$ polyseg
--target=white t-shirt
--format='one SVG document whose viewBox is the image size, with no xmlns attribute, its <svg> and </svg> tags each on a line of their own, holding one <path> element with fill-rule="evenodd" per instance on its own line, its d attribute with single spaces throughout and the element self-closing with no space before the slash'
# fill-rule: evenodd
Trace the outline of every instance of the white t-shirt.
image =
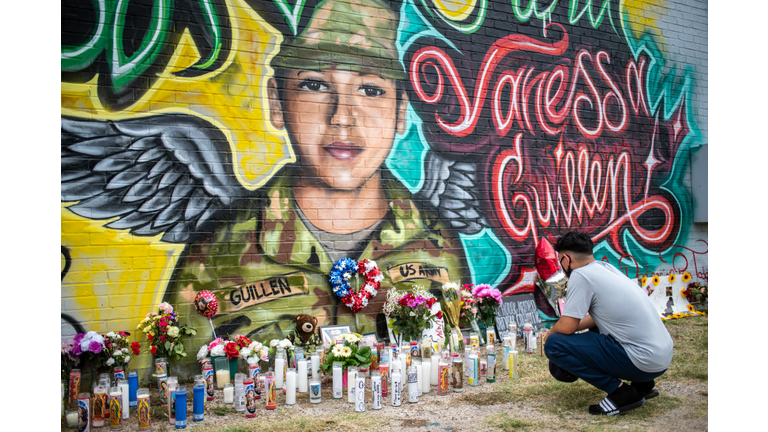
<svg viewBox="0 0 768 432">
<path fill-rule="evenodd" d="M 634 365 L 642 371 L 652 373 L 663 371 L 669 367 L 673 353 L 673 342 L 657 311 L 645 291 L 610 264 L 602 261 L 595 261 L 573 271 L 568 281 L 567 294 L 563 315 L 582 320 L 588 312 L 594 320 L 601 334 L 610 335 L 623 346 Z"/>
</svg>

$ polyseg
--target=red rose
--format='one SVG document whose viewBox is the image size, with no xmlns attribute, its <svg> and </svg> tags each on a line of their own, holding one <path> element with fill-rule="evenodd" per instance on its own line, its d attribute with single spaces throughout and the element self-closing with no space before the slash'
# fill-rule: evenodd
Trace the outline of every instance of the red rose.
<svg viewBox="0 0 768 432">
<path fill-rule="evenodd" d="M 438 311 L 436 315 L 437 319 L 442 319 L 442 312 L 440 311 Z"/>
<path fill-rule="evenodd" d="M 166 341 L 166 337 L 164 335 L 160 335 L 162 336 L 159 336 L 160 341 L 164 342 Z"/>
<path fill-rule="evenodd" d="M 152 341 L 154 339 L 152 335 L 151 334 L 147 334 L 147 336 L 148 340 Z"/>
<path fill-rule="evenodd" d="M 135 356 L 140 354 L 140 345 L 138 342 L 134 342 L 131 344 L 131 348 Z"/>
<path fill-rule="evenodd" d="M 151 346 L 150 350 L 151 354 L 155 355 L 157 351 L 157 347 L 153 345 L 154 346 Z"/>
<path fill-rule="evenodd" d="M 239 351 L 236 343 L 232 342 L 233 341 L 229 341 L 225 344 L 224 349 L 225 353 L 229 359 L 240 357 L 239 356 Z"/>
</svg>

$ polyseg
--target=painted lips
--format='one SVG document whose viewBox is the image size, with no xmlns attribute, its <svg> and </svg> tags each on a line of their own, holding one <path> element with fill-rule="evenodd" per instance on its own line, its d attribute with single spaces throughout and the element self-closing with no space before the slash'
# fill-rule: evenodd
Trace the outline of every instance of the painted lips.
<svg viewBox="0 0 768 432">
<path fill-rule="evenodd" d="M 355 159 L 358 155 L 364 151 L 363 148 L 352 143 L 338 142 L 334 142 L 329 145 L 324 147 L 324 150 L 330 154 L 333 157 L 338 160 L 347 161 Z"/>
</svg>

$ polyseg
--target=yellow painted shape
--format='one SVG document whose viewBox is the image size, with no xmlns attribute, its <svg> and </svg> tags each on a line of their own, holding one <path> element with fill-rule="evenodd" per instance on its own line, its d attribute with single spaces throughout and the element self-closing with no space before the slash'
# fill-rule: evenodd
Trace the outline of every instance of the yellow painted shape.
<svg viewBox="0 0 768 432">
<path fill-rule="evenodd" d="M 622 13 L 628 17 L 627 22 L 632 35 L 637 39 L 646 33 L 652 33 L 655 37 L 655 41 L 659 44 L 659 48 L 663 50 L 664 41 L 660 31 L 658 31 L 658 23 L 661 16 L 666 13 L 666 4 L 665 0 L 624 0 L 621 5 Z"/>
<path fill-rule="evenodd" d="M 470 16 L 476 7 L 477 1 L 475 0 L 464 0 L 466 1 L 458 0 L 432 0 L 438 12 L 447 18 L 453 21 L 461 21 Z"/>
</svg>

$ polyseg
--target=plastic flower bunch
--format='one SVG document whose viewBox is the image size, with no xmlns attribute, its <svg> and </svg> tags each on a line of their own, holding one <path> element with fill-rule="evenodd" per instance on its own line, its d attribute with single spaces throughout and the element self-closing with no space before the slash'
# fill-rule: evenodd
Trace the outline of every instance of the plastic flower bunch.
<svg viewBox="0 0 768 432">
<path fill-rule="evenodd" d="M 154 355 L 161 357 L 165 357 L 174 360 L 178 360 L 186 356 L 185 348 L 181 337 L 194 335 L 197 333 L 195 329 L 185 325 L 179 325 L 179 319 L 178 315 L 170 304 L 163 302 L 158 307 L 158 312 L 147 313 L 144 319 L 137 325 L 137 329 L 144 333 L 149 342 L 150 348 L 150 352 Z"/>
<path fill-rule="evenodd" d="M 123 367 L 127 366 L 131 358 L 131 350 L 129 346 L 127 337 L 131 334 L 123 331 L 113 332 L 111 331 L 104 335 L 106 360 L 104 360 L 103 364 L 108 367 L 119 366 Z"/>
<path fill-rule="evenodd" d="M 247 346 L 242 347 L 240 350 L 240 356 L 250 365 L 255 365 L 259 363 L 259 361 L 268 361 L 268 348 L 261 343 L 257 341 L 253 341 Z"/>
<path fill-rule="evenodd" d="M 502 300 L 500 291 L 487 284 L 477 284 L 472 289 L 472 293 L 475 298 L 477 303 L 479 319 L 488 327 L 492 327 L 495 314 L 495 308 L 501 305 Z"/>
<path fill-rule="evenodd" d="M 371 363 L 371 348 L 368 346 L 359 346 L 362 341 L 362 335 L 355 333 L 349 332 L 336 337 L 336 342 L 329 347 L 326 352 L 327 356 L 325 363 L 319 369 L 326 373 L 330 373 L 335 362 L 341 362 L 343 368 L 353 367 L 368 367 Z"/>
</svg>

